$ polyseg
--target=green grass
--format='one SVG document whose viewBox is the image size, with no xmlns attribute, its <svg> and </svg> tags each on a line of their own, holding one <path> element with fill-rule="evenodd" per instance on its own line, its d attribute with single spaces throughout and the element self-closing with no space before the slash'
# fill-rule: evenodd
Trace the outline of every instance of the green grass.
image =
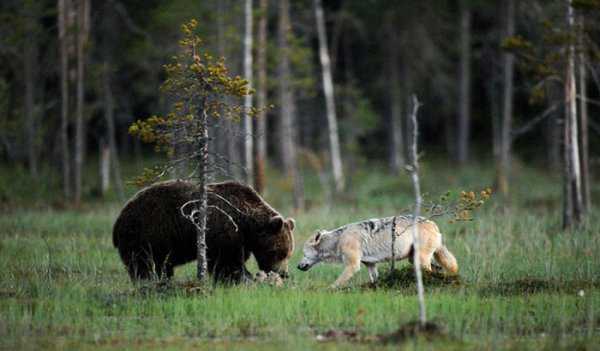
<svg viewBox="0 0 600 351">
<path fill-rule="evenodd" d="M 320 265 L 305 273 L 293 268 L 302 256 L 301 244 L 317 228 L 330 228 L 364 218 L 390 215 L 411 204 L 411 189 L 406 177 L 393 178 L 373 171 L 354 175 L 351 194 L 341 198 L 332 206 L 326 206 L 317 178 L 307 177 L 306 187 L 311 206 L 306 212 L 295 215 L 298 225 L 296 233 L 297 248 L 291 263 L 292 275 L 283 288 L 264 286 L 217 286 L 202 294 L 177 285 L 166 289 L 137 289 L 132 286 L 111 242 L 111 226 L 121 206 L 117 201 L 89 202 L 80 210 L 54 210 L 47 199 L 33 201 L 15 198 L 16 189 L 26 189 L 23 185 L 3 190 L 8 196 L 0 216 L 0 349 L 135 349 L 298 349 L 397 349 L 397 345 L 341 340 L 323 343 L 316 341 L 316 335 L 334 329 L 354 331 L 365 337 L 390 333 L 418 316 L 414 286 L 391 289 L 368 289 L 366 270 L 362 269 L 345 290 L 331 291 L 327 287 L 341 271 L 340 265 Z M 539 171 L 518 167 L 512 211 L 503 211 L 494 198 L 472 223 L 450 224 L 444 219 L 438 220 L 448 247 L 457 257 L 461 270 L 461 284 L 426 288 L 428 316 L 448 328 L 448 336 L 441 340 L 416 339 L 402 344 L 405 349 L 591 349 L 600 343 L 600 263 L 596 256 L 600 249 L 600 212 L 594 209 L 585 226 L 572 232 L 562 232 L 560 224 L 560 180 L 546 177 Z M 458 173 L 439 164 L 423 166 L 423 187 L 433 196 L 449 189 L 479 189 L 491 183 L 492 170 L 485 166 L 474 166 Z M 288 185 L 273 172 L 267 199 L 283 213 L 290 216 Z M 193 280 L 195 267 L 189 265 L 176 270 L 176 282 Z M 16 171 L 2 170 L 2 185 Z M 40 198 L 57 190 L 38 191 Z M 252 261 L 249 269 L 256 271 Z"/>
</svg>

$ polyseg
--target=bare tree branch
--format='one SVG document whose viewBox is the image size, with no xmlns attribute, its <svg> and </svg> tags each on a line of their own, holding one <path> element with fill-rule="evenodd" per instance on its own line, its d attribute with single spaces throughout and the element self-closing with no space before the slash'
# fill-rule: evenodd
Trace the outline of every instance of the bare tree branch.
<svg viewBox="0 0 600 351">
<path fill-rule="evenodd" d="M 523 126 L 519 128 L 512 131 L 511 135 L 513 140 L 526 133 L 530 131 L 539 123 L 548 117 L 564 103 L 560 102 L 552 105 L 545 110 L 539 115 L 535 117 L 528 122 Z"/>
<path fill-rule="evenodd" d="M 145 39 L 151 46 L 156 47 L 152 39 L 151 35 L 136 24 L 133 20 L 129 14 L 126 7 L 119 1 L 115 0 L 110 0 L 113 4 L 116 11 L 120 16 L 129 30 L 134 33 L 143 36 Z"/>
<path fill-rule="evenodd" d="M 180 208 L 180 212 L 183 217 L 189 219 L 192 223 L 196 223 L 196 215 L 198 215 L 200 211 L 196 207 L 188 214 L 185 213 L 185 208 L 189 205 L 195 205 L 202 200 L 190 200 L 183 204 Z M 222 209 L 217 206 L 212 205 L 208 205 L 207 208 L 212 208 L 218 211 L 227 217 L 234 227 L 236 232 L 240 229 L 237 224 L 231 215 L 230 215 Z"/>
</svg>

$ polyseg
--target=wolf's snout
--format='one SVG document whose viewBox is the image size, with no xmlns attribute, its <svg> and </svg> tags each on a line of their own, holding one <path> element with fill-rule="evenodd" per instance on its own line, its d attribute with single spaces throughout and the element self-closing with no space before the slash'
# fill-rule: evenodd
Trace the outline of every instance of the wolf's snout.
<svg viewBox="0 0 600 351">
<path fill-rule="evenodd" d="M 310 265 L 306 263 L 305 263 L 302 262 L 298 264 L 297 268 L 302 271 L 307 271 L 310 267 Z"/>
</svg>

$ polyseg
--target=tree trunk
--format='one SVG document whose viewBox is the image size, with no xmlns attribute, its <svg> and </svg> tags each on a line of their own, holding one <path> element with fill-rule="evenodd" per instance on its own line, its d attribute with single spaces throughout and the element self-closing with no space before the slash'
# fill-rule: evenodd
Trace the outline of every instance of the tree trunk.
<svg viewBox="0 0 600 351">
<path fill-rule="evenodd" d="M 227 174 L 228 177 L 235 177 L 237 169 L 231 165 L 237 164 L 239 160 L 239 153 L 236 149 L 237 141 L 237 136 L 235 134 L 236 123 L 225 118 L 220 120 L 220 125 L 217 129 L 219 143 L 218 148 L 218 152 L 223 154 L 226 161 L 223 166 L 224 170 Z M 228 5 L 225 1 L 217 1 L 217 6 L 216 10 L 217 14 L 217 50 L 219 57 L 226 57 L 227 46 L 225 32 L 226 34 L 226 28 L 225 17 L 228 10 L 229 10 Z M 230 61 L 230 67 L 234 66 Z"/>
<path fill-rule="evenodd" d="M 244 152 L 244 162 L 246 181 L 247 184 L 252 184 L 254 179 L 254 172 L 253 168 L 254 164 L 253 159 L 253 124 L 252 117 L 249 113 L 252 106 L 252 95 L 249 94 L 244 97 L 244 105 L 245 113 L 243 117 Z M 244 78 L 249 81 L 249 86 L 252 87 L 253 81 L 253 59 L 252 55 L 253 39 L 253 0 L 245 0 L 245 24 L 244 47 Z"/>
<path fill-rule="evenodd" d="M 498 189 L 506 200 L 509 190 L 509 181 L 511 166 L 511 152 L 512 138 L 511 134 L 512 128 L 513 100 L 514 55 L 511 53 L 503 53 L 503 100 L 501 129 L 500 148 L 500 158 L 498 163 L 496 184 Z M 514 0 L 506 0 L 506 37 L 514 36 L 514 27 L 515 7 Z"/>
<path fill-rule="evenodd" d="M 24 42 L 24 57 L 23 61 L 24 67 L 24 84 L 25 88 L 24 95 L 24 107 L 26 131 L 25 139 L 27 144 L 28 163 L 30 174 L 34 179 L 38 175 L 37 154 L 37 150 L 36 146 L 37 138 L 35 107 L 35 81 L 37 74 L 37 58 L 38 50 L 37 46 L 36 29 L 37 13 L 29 6 L 26 5 L 26 15 L 30 18 L 26 19 L 26 36 Z"/>
<path fill-rule="evenodd" d="M 580 122 L 581 175 L 582 195 L 582 199 L 583 211 L 586 212 L 590 210 L 591 206 L 591 195 L 589 175 L 589 151 L 588 128 L 588 117 L 587 94 L 587 58 L 584 50 L 583 35 L 584 35 L 583 30 L 579 34 L 579 67 Z M 583 29 L 584 23 L 583 15 L 580 17 L 581 27 Z"/>
<path fill-rule="evenodd" d="M 556 110 L 545 123 L 546 144 L 548 152 L 547 157 L 549 170 L 556 173 L 561 171 L 562 158 L 561 153 L 562 138 L 561 135 L 563 126 L 562 125 L 562 113 L 560 109 Z M 559 97 L 555 99 L 550 98 L 549 101 L 555 101 L 563 97 Z"/>
<path fill-rule="evenodd" d="M 418 171 L 418 127 L 417 116 L 420 103 L 415 95 L 412 95 L 410 119 L 412 128 L 412 136 L 410 154 L 411 166 L 410 164 L 409 172 L 415 193 L 415 204 L 412 222 L 413 255 L 413 260 L 417 287 L 419 307 L 419 321 L 423 327 L 426 322 L 426 307 L 424 297 L 424 290 L 420 260 L 420 253 L 419 220 L 422 201 Z"/>
<path fill-rule="evenodd" d="M 106 126 L 106 136 L 110 153 L 112 175 L 119 199 L 124 202 L 125 198 L 122 177 L 120 168 L 119 153 L 116 140 L 116 132 L 114 115 L 115 107 L 112 89 L 111 73 L 112 65 L 112 53 L 114 50 L 113 42 L 115 39 L 113 34 L 115 26 L 113 7 L 112 3 L 108 2 L 104 4 L 103 25 L 103 47 L 102 47 L 104 59 L 102 76 L 104 107 L 104 115 Z"/>
<path fill-rule="evenodd" d="M 111 157 L 110 148 L 107 144 L 105 140 L 102 138 L 99 143 L 99 150 L 100 188 L 100 194 L 104 197 L 108 191 L 110 187 L 110 171 Z"/>
<path fill-rule="evenodd" d="M 197 166 L 199 198 L 196 207 L 199 216 L 194 222 L 197 232 L 197 279 L 202 282 L 207 278 L 207 255 L 206 235 L 207 211 L 208 207 L 207 202 L 207 192 L 206 188 L 207 182 L 208 160 L 208 133 L 207 116 L 204 109 L 199 112 L 198 121 L 201 132 L 199 143 L 200 154 L 198 158 Z M 205 102 L 200 106 L 204 107 Z"/>
<path fill-rule="evenodd" d="M 390 43 L 390 54 L 387 61 L 389 78 L 388 80 L 389 88 L 388 97 L 389 95 L 390 121 L 390 128 L 389 133 L 391 137 L 389 149 L 390 165 L 391 169 L 394 174 L 399 175 L 401 170 L 405 163 L 404 156 L 404 141 L 402 123 L 402 107 L 403 95 L 400 83 L 398 45 L 397 33 L 393 30 L 391 30 L 392 39 Z"/>
<path fill-rule="evenodd" d="M 116 187 L 118 196 L 121 201 L 125 199 L 119 159 L 119 155 L 117 147 L 115 126 L 114 119 L 114 101 L 111 87 L 110 74 L 110 65 L 106 60 L 104 64 L 103 81 L 104 103 L 104 114 L 106 126 L 106 130 L 108 143 L 108 147 L 110 152 L 111 165 L 114 182 Z"/>
<path fill-rule="evenodd" d="M 280 107 L 280 126 L 279 139 L 281 146 L 282 165 L 288 177 L 293 181 L 294 205 L 297 210 L 302 210 L 304 206 L 303 186 L 297 163 L 296 136 L 294 125 L 295 119 L 295 101 L 293 89 L 290 83 L 291 77 L 288 36 L 290 35 L 291 29 L 289 10 L 289 0 L 279 0 L 279 9 L 278 42 L 280 52 L 279 63 L 279 85 Z"/>
<path fill-rule="evenodd" d="M 89 31 L 89 23 L 90 9 L 89 0 L 83 0 L 78 3 L 77 16 L 78 25 L 77 38 L 77 87 L 76 114 L 75 145 L 74 190 L 74 200 L 76 205 L 80 205 L 82 190 L 82 171 L 85 153 L 84 118 L 85 81 L 84 72 L 86 58 L 85 55 Z"/>
<path fill-rule="evenodd" d="M 70 11 L 67 0 L 58 0 L 58 14 L 59 32 L 60 54 L 61 103 L 61 115 L 60 136 L 62 160 L 62 169 L 63 191 L 65 199 L 71 198 L 70 167 L 70 158 L 68 133 L 69 113 L 69 98 L 68 75 L 68 64 L 67 13 Z"/>
<path fill-rule="evenodd" d="M 565 79 L 565 110 L 564 133 L 564 153 L 565 161 L 564 194 L 563 227 L 568 228 L 581 223 L 582 216 L 581 170 L 579 148 L 576 89 L 575 74 L 575 49 L 572 42 L 568 48 L 567 65 Z M 567 22 L 570 29 L 573 30 L 574 24 L 574 11 L 569 0 L 567 11 Z"/>
<path fill-rule="evenodd" d="M 267 31 L 268 9 L 268 0 L 260 0 L 259 7 L 261 16 L 258 25 L 257 66 L 258 64 L 257 91 L 257 105 L 260 110 L 256 117 L 256 131 L 255 136 L 256 140 L 255 147 L 256 151 L 255 156 L 255 173 L 254 184 L 255 190 L 262 194 L 265 187 L 265 164 L 267 156 L 267 128 L 266 121 L 267 115 L 264 109 L 267 104 L 267 48 Z"/>
<path fill-rule="evenodd" d="M 457 161 L 461 164 L 466 163 L 469 157 L 470 125 L 470 112 L 471 96 L 470 83 L 471 37 L 471 13 L 466 0 L 461 0 L 460 5 L 460 64 L 459 91 L 458 130 Z"/>
<path fill-rule="evenodd" d="M 341 158 L 335 104 L 334 88 L 331 70 L 330 59 L 327 46 L 327 41 L 324 17 L 321 0 L 314 0 L 314 5 L 317 28 L 319 47 L 319 56 L 322 69 L 323 88 L 326 101 L 326 105 L 328 126 L 328 138 L 330 149 L 330 156 L 336 192 L 341 192 L 344 187 L 344 183 L 343 170 Z"/>
</svg>

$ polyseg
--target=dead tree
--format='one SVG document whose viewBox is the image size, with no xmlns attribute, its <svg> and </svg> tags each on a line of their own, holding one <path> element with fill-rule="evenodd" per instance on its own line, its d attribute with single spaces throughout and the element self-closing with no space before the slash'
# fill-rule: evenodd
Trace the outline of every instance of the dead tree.
<svg viewBox="0 0 600 351">
<path fill-rule="evenodd" d="M 412 227 L 413 249 L 414 254 L 413 259 L 417 288 L 419 307 L 419 320 L 422 326 L 426 323 L 426 309 L 424 297 L 424 290 L 420 260 L 420 244 L 418 223 L 420 217 L 422 201 L 418 170 L 418 127 L 417 116 L 419 108 L 421 104 L 415 95 L 412 96 L 410 117 L 412 133 L 409 156 L 410 162 L 406 167 L 411 179 L 415 193 L 415 203 L 412 221 Z"/>
</svg>

